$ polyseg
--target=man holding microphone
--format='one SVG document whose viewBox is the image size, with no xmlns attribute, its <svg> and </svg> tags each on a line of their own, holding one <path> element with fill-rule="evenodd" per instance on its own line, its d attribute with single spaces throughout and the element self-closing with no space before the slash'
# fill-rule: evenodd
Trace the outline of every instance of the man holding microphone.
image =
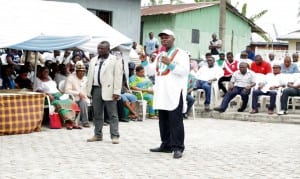
<svg viewBox="0 0 300 179">
<path fill-rule="evenodd" d="M 173 155 L 174 158 L 181 158 L 185 147 L 184 144 L 184 131 L 183 118 L 182 113 L 184 113 L 187 107 L 186 103 L 187 85 L 189 70 L 189 59 L 188 54 L 184 51 L 174 46 L 175 36 L 171 30 L 165 29 L 158 35 L 161 39 L 161 44 L 166 48 L 166 52 L 160 53 L 156 58 L 155 62 L 157 66 L 156 68 L 154 92 L 154 108 L 158 110 L 159 114 L 159 124 L 161 140 L 161 145 L 157 148 L 150 149 L 151 152 L 162 152 L 169 153 L 174 152 Z"/>
</svg>

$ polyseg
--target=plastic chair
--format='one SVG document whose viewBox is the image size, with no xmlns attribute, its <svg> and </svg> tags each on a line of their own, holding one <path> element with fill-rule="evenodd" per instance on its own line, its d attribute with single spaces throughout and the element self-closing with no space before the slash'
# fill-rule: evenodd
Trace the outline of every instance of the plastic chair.
<svg viewBox="0 0 300 179">
<path fill-rule="evenodd" d="M 193 119 L 195 120 L 196 115 L 195 110 L 195 102 L 192 106 L 192 111 Z M 194 91 L 193 92 L 192 90 L 191 95 L 194 96 Z"/>
<path fill-rule="evenodd" d="M 270 97 L 268 96 L 260 96 L 259 99 L 259 103 L 261 104 L 260 108 L 262 109 L 260 110 L 265 112 L 268 111 L 266 107 L 266 105 L 270 103 Z M 276 113 L 279 113 L 281 107 L 280 98 L 282 94 L 282 88 L 278 88 L 280 89 L 277 89 L 276 100 L 275 104 L 276 106 Z"/>
<path fill-rule="evenodd" d="M 219 91 L 217 81 L 213 81 L 211 84 L 211 94 L 210 98 L 211 103 L 210 104 L 210 108 L 212 108 L 217 105 L 219 99 L 218 95 L 219 97 Z M 205 98 L 205 96 L 201 97 L 201 93 L 205 93 L 204 89 L 199 89 L 192 91 L 197 94 L 195 94 L 195 98 L 198 106 L 199 105 L 200 105 L 201 98 Z"/>
<path fill-rule="evenodd" d="M 139 107 L 140 105 L 142 108 L 142 120 L 145 120 L 146 119 L 147 107 L 147 101 L 143 99 L 143 96 L 142 91 L 132 90 L 132 89 L 130 90 L 134 93 L 138 93 L 141 97 L 141 100 L 138 100 Z"/>
</svg>

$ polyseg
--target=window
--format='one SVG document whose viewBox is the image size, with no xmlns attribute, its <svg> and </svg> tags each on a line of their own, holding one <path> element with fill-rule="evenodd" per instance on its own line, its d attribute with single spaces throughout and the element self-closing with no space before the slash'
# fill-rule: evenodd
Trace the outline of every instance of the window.
<svg viewBox="0 0 300 179">
<path fill-rule="evenodd" d="M 194 43 L 199 44 L 200 38 L 200 31 L 197 29 L 192 29 L 192 40 L 191 38 L 192 43 Z"/>
<path fill-rule="evenodd" d="M 94 14 L 102 20 L 108 24 L 112 26 L 112 11 L 97 10 L 93 9 L 87 9 Z"/>
<path fill-rule="evenodd" d="M 300 51 L 300 42 L 296 42 L 296 51 Z"/>
</svg>

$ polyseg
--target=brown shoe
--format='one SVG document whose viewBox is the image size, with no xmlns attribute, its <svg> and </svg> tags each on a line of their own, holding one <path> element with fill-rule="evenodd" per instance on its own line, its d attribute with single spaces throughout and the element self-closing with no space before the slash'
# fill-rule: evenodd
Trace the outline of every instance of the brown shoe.
<svg viewBox="0 0 300 179">
<path fill-rule="evenodd" d="M 102 141 L 103 140 L 102 137 L 95 136 L 91 137 L 93 138 L 87 139 L 87 142 L 91 142 Z"/>
<path fill-rule="evenodd" d="M 112 144 L 119 144 L 119 137 L 112 137 Z"/>
<path fill-rule="evenodd" d="M 274 111 L 272 110 L 268 110 L 268 114 L 270 115 L 274 114 Z"/>
<path fill-rule="evenodd" d="M 249 113 L 252 114 L 258 113 L 258 110 L 254 110 L 254 109 Z"/>
</svg>

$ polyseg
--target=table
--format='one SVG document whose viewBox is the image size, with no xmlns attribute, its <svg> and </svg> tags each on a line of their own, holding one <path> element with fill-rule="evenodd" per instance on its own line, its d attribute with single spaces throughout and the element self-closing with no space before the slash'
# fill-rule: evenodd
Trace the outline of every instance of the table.
<svg viewBox="0 0 300 179">
<path fill-rule="evenodd" d="M 34 131 L 40 131 L 43 118 L 45 94 L 41 93 L 23 91 L 7 90 L 0 90 L 0 135 L 19 134 L 30 133 Z"/>
</svg>

